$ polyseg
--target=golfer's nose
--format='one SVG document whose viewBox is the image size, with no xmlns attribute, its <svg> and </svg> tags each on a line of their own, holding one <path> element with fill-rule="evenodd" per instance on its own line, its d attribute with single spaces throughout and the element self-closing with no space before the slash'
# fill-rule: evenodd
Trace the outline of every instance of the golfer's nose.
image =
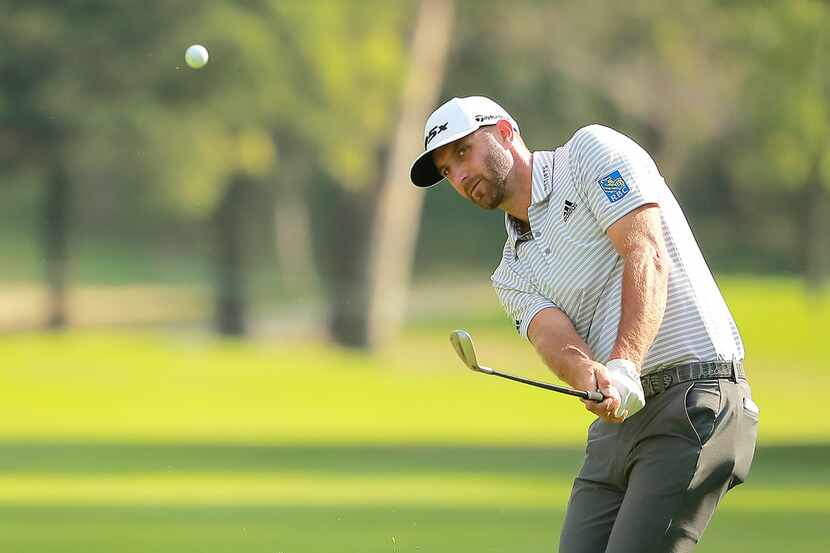
<svg viewBox="0 0 830 553">
<path fill-rule="evenodd" d="M 462 164 L 455 164 L 450 168 L 449 173 L 449 177 L 452 182 L 462 187 L 465 185 L 469 177 L 469 173 L 466 170 Z"/>
</svg>

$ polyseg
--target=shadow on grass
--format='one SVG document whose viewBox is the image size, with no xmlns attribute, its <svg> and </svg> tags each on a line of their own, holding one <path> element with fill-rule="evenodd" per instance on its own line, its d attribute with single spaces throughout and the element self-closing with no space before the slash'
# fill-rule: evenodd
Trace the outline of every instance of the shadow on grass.
<svg viewBox="0 0 830 553">
<path fill-rule="evenodd" d="M 216 471 L 261 472 L 300 471 L 312 473 L 377 474 L 446 472 L 534 475 L 573 478 L 583 459 L 583 448 L 499 445 L 487 446 L 417 445 L 409 444 L 316 444 L 308 445 L 276 444 L 170 443 L 136 442 L 73 442 L 59 441 L 34 443 L 6 441 L 0 443 L 0 473 L 41 473 L 96 474 L 142 472 L 205 472 Z M 799 483 L 830 484 L 830 444 L 783 445 L 758 447 L 751 479 L 769 483 Z"/>
<path fill-rule="evenodd" d="M 510 473 L 556 475 L 562 473 L 572 475 L 582 462 L 582 449 L 526 446 L 465 446 L 397 444 L 335 444 L 291 445 L 196 443 L 192 444 L 160 443 L 66 442 L 56 441 L 47 443 L 0 442 L 0 473 L 63 473 L 74 474 L 149 472 L 190 472 L 231 471 L 242 472 L 297 471 L 356 474 L 385 474 L 421 472 Z"/>
</svg>

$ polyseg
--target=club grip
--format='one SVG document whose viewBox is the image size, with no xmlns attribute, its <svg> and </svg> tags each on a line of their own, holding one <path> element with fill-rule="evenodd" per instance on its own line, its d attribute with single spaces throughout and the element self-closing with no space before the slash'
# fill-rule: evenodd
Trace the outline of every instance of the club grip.
<svg viewBox="0 0 830 553">
<path fill-rule="evenodd" d="M 586 391 L 587 397 L 585 398 L 596 402 L 602 402 L 605 398 L 605 397 L 601 392 L 595 391 Z"/>
</svg>

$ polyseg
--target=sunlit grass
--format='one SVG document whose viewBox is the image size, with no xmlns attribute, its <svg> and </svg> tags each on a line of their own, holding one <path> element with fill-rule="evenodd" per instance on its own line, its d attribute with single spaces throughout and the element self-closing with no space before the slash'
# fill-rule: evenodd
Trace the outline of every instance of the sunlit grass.
<svg viewBox="0 0 830 553">
<path fill-rule="evenodd" d="M 497 473 L 425 473 L 370 475 L 337 475 L 334 466 L 332 475 L 310 474 L 304 472 L 250 473 L 225 472 L 211 473 L 133 473 L 125 475 L 69 475 L 53 474 L 23 475 L 7 474 L 0 477 L 0 504 L 16 503 L 27 504 L 129 505 L 204 506 L 249 505 L 372 506 L 395 504 L 417 507 L 430 506 L 445 508 L 555 508 L 566 503 L 570 490 L 570 479 L 535 476 L 508 475 Z M 804 488 L 789 486 L 770 486 L 760 483 L 737 490 L 724 501 L 723 509 L 764 512 L 773 509 L 830 513 L 827 495 L 830 490 L 827 486 Z"/>
<path fill-rule="evenodd" d="M 323 441 L 580 444 L 590 417 L 576 400 L 465 370 L 446 341 L 445 329 L 438 329 L 428 336 L 419 331 L 406 336 L 397 347 L 375 356 L 322 347 L 317 343 L 236 344 L 173 336 L 89 332 L 55 336 L 29 335 L 0 340 L 0 382 L 5 398 L 0 404 L 0 438 L 150 439 L 244 441 L 258 440 Z M 814 391 L 830 386 L 830 371 L 822 371 L 822 357 L 807 358 L 808 348 L 786 361 L 786 351 L 777 359 L 755 358 L 747 363 L 755 398 L 762 408 L 762 443 L 825 441 L 830 435 L 830 419 L 822 415 L 820 402 L 804 400 Z M 530 347 L 510 331 L 480 326 L 470 323 L 483 362 L 509 371 L 551 379 Z M 752 330 L 747 337 L 747 349 L 764 351 L 775 338 L 760 339 Z"/>
<path fill-rule="evenodd" d="M 719 278 L 720 287 L 737 322 L 746 346 L 749 365 L 758 364 L 784 374 L 817 373 L 826 374 L 830 368 L 830 342 L 823 337 L 823 329 L 830 328 L 830 292 L 822 296 L 813 296 L 807 293 L 802 282 L 794 278 L 748 277 Z"/>
<path fill-rule="evenodd" d="M 538 390 L 495 382 L 463 370 L 448 345 L 436 340 L 430 349 L 421 349 L 426 357 L 437 360 L 416 370 L 407 368 L 413 359 L 387 354 L 378 358 L 308 345 L 250 346 L 216 343 L 189 343 L 152 336 L 101 334 L 75 334 L 62 337 L 31 336 L 1 343 L 0 354 L 5 360 L 0 382 L 9 399 L 0 405 L 0 437 L 161 438 L 180 440 L 273 440 L 380 441 L 560 442 L 578 440 L 589 418 L 577 402 L 552 396 Z"/>
</svg>

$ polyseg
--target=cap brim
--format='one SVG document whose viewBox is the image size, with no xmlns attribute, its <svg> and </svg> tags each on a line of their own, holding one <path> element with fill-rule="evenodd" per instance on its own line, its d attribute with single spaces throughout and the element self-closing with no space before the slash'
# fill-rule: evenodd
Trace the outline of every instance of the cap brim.
<svg viewBox="0 0 830 553">
<path fill-rule="evenodd" d="M 435 150 L 430 150 L 423 153 L 416 159 L 411 168 L 410 173 L 410 179 L 415 186 L 422 187 L 431 187 L 440 182 L 444 178 L 438 172 L 432 159 L 432 152 Z"/>
<path fill-rule="evenodd" d="M 446 138 L 441 142 L 428 149 L 419 156 L 412 165 L 410 172 L 410 179 L 415 186 L 422 187 L 430 187 L 441 182 L 445 178 L 437 171 L 432 157 L 432 153 L 439 148 L 471 134 L 480 128 L 480 125 L 476 127 Z"/>
</svg>

